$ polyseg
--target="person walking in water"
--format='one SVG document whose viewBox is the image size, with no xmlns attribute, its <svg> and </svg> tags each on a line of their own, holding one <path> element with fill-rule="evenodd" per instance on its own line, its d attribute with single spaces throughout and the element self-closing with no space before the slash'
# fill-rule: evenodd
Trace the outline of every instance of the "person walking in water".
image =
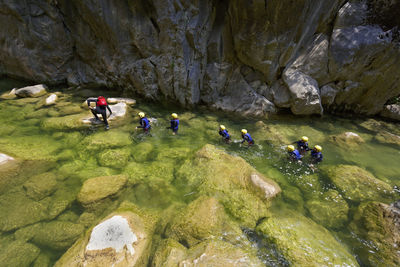
<svg viewBox="0 0 400 267">
<path fill-rule="evenodd" d="M 315 145 L 313 149 L 311 151 L 311 160 L 312 164 L 316 164 L 322 162 L 323 158 L 322 152 L 322 147 L 318 145 Z"/>
<path fill-rule="evenodd" d="M 226 143 L 230 143 L 230 136 L 224 125 L 220 125 L 219 134 L 220 135 L 221 135 L 223 139 Z"/>
<path fill-rule="evenodd" d="M 242 129 L 241 132 L 242 139 L 243 139 L 241 143 L 243 144 L 243 143 L 247 141 L 248 145 L 248 146 L 252 146 L 254 144 L 254 140 L 252 139 L 250 135 L 246 129 Z"/>
<path fill-rule="evenodd" d="M 308 144 L 308 137 L 306 136 L 302 136 L 300 140 L 293 143 L 293 144 L 297 144 L 297 149 L 301 155 L 303 155 L 308 151 L 310 150 Z"/>
<path fill-rule="evenodd" d="M 171 115 L 172 119 L 170 121 L 170 127 L 167 127 L 167 129 L 172 129 L 173 135 L 176 135 L 178 133 L 179 123 L 178 115 L 176 113 L 172 113 Z"/>
<path fill-rule="evenodd" d="M 290 160 L 293 161 L 301 161 L 303 156 L 300 153 L 293 145 L 288 145 L 287 148 L 288 153 L 289 157 Z"/>
<path fill-rule="evenodd" d="M 144 132 L 145 133 L 149 133 L 149 132 L 151 128 L 150 122 L 149 121 L 145 115 L 145 113 L 141 112 L 139 112 L 138 115 L 140 119 L 139 123 L 140 125 L 141 126 L 137 126 L 136 129 L 142 128 Z"/>
<path fill-rule="evenodd" d="M 87 103 L 96 120 L 99 121 L 100 121 L 99 116 L 98 118 L 97 114 L 101 114 L 105 125 L 106 130 L 110 129 L 109 128 L 109 125 L 107 119 L 107 113 L 106 109 L 108 109 L 110 113 L 111 116 L 112 112 L 112 111 L 107 103 L 106 99 L 102 96 L 97 97 L 99 98 L 89 98 L 87 101 Z M 96 107 L 91 107 L 90 103 L 91 103 L 94 102 L 96 103 Z"/>
</svg>

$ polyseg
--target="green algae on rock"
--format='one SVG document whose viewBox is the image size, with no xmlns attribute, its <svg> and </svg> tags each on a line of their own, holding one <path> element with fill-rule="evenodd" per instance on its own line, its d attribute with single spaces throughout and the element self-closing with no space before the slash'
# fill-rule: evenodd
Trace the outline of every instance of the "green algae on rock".
<svg viewBox="0 0 400 267">
<path fill-rule="evenodd" d="M 40 249 L 34 245 L 17 240 L 13 242 L 7 246 L 2 248 L 0 251 L 0 266 L 9 267 L 7 266 L 29 267 L 33 263 L 40 253 Z"/>
<path fill-rule="evenodd" d="M 339 229 L 343 227 L 345 222 L 348 220 L 348 214 L 349 208 L 347 203 L 342 197 L 336 190 L 330 189 L 318 198 L 311 199 L 306 202 L 306 207 L 314 221 L 328 228 Z"/>
<path fill-rule="evenodd" d="M 102 166 L 120 169 L 124 167 L 128 162 L 131 155 L 131 153 L 129 149 L 115 149 L 111 150 L 106 150 L 100 153 L 98 157 L 99 164 Z"/>
<path fill-rule="evenodd" d="M 270 217 L 267 218 L 256 227 L 257 231 L 265 236 L 269 241 L 274 243 L 277 248 L 290 263 L 295 266 L 323 266 L 327 265 L 340 266 L 358 266 L 356 259 L 349 253 L 348 249 L 336 240 L 326 229 L 300 214 L 289 210 L 283 210 L 281 211 L 272 213 Z"/>
<path fill-rule="evenodd" d="M 376 178 L 369 172 L 357 166 L 349 165 L 339 165 L 337 166 L 323 166 L 322 171 L 338 189 L 346 199 L 357 201 L 373 200 L 382 199 L 392 199 L 394 191 L 390 185 Z"/>
<path fill-rule="evenodd" d="M 57 184 L 56 176 L 54 173 L 49 172 L 45 173 L 44 173 L 34 176 L 24 183 L 23 187 L 25 190 L 27 195 L 34 200 L 40 200 L 47 196 L 51 194 L 56 190 Z"/>
<path fill-rule="evenodd" d="M 146 142 L 142 142 L 132 148 L 133 152 L 134 151 L 132 154 L 133 157 L 136 162 L 145 162 L 150 153 L 152 152 L 153 148 L 153 144 Z"/>
<path fill-rule="evenodd" d="M 344 149 L 348 150 L 349 149 L 356 149 L 360 148 L 361 143 L 362 144 L 366 142 L 357 134 L 352 132 L 346 132 L 338 135 L 334 135 L 330 137 L 331 142 L 332 142 Z"/>
<path fill-rule="evenodd" d="M 86 127 L 81 121 L 81 119 L 86 115 L 80 114 L 77 114 L 73 115 L 69 115 L 61 117 L 55 117 L 44 119 L 42 123 L 41 122 L 41 127 L 45 130 L 74 130 L 81 129 Z"/>
<path fill-rule="evenodd" d="M 174 239 L 167 239 L 162 241 L 154 255 L 152 262 L 152 266 L 157 267 L 175 267 L 180 265 L 178 264 L 186 258 L 187 248 Z"/>
<path fill-rule="evenodd" d="M 40 253 L 40 254 L 36 259 L 33 265 L 33 267 L 49 267 L 51 263 L 51 259 L 50 258 L 47 254 L 43 253 Z"/>
<path fill-rule="evenodd" d="M 399 266 L 400 264 L 399 250 L 400 238 L 400 230 L 399 226 L 400 222 L 400 209 L 399 209 L 393 205 L 387 205 L 383 203 L 375 202 L 367 202 L 360 205 L 354 216 L 353 221 L 350 225 L 350 229 L 363 238 L 373 243 L 370 249 L 374 250 L 374 252 L 367 255 L 367 260 L 371 266 Z"/>
<path fill-rule="evenodd" d="M 105 176 L 93 178 L 86 180 L 83 185 L 77 197 L 77 199 L 83 206 L 87 207 L 106 198 L 113 197 L 119 193 L 123 188 L 127 182 L 127 177 L 123 175 L 116 175 L 112 176 Z"/>
<path fill-rule="evenodd" d="M 386 131 L 380 131 L 375 137 L 375 139 L 381 143 L 385 144 L 392 145 L 400 146 L 400 136 Z"/>
</svg>

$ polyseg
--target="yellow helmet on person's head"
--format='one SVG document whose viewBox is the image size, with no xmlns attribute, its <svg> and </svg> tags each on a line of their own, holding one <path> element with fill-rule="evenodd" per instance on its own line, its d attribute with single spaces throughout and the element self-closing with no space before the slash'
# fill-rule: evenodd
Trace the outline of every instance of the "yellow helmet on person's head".
<svg viewBox="0 0 400 267">
<path fill-rule="evenodd" d="M 307 136 L 302 136 L 301 139 L 302 141 L 307 142 L 309 141 L 307 140 L 309 140 Z"/>
<path fill-rule="evenodd" d="M 225 130 L 226 129 L 224 125 L 220 125 L 220 129 L 223 130 Z"/>
<path fill-rule="evenodd" d="M 145 117 L 145 113 L 141 112 L 140 113 L 139 111 L 138 116 L 141 118 Z"/>
<path fill-rule="evenodd" d="M 319 152 L 323 151 L 322 150 L 322 147 L 318 145 L 315 145 L 314 148 L 316 150 Z"/>
<path fill-rule="evenodd" d="M 176 113 L 173 113 L 172 112 L 171 117 L 175 119 L 179 117 L 178 116 Z"/>
<path fill-rule="evenodd" d="M 288 145 L 287 148 L 288 151 L 291 152 L 295 150 L 295 147 L 292 145 Z"/>
<path fill-rule="evenodd" d="M 243 134 L 247 134 L 247 130 L 246 129 L 242 129 L 241 132 Z"/>
</svg>

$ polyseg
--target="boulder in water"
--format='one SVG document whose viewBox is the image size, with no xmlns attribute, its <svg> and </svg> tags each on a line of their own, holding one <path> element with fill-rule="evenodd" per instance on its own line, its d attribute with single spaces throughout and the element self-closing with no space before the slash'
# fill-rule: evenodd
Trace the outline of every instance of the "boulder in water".
<svg viewBox="0 0 400 267">
<path fill-rule="evenodd" d="M 382 111 L 381 110 L 380 116 L 394 120 L 399 121 L 400 121 L 400 105 L 398 104 L 394 104 L 390 105 L 386 105 Z"/>
<path fill-rule="evenodd" d="M 338 145 L 339 146 L 345 149 L 355 149 L 359 148 L 361 144 L 365 143 L 365 142 L 357 133 L 351 132 L 345 132 L 339 135 L 335 135 L 330 137 L 331 141 Z"/>
<path fill-rule="evenodd" d="M 18 89 L 15 90 L 15 94 L 19 97 L 37 97 L 46 94 L 47 86 L 42 84 L 40 84 L 38 85 L 25 87 Z"/>
<path fill-rule="evenodd" d="M 385 144 L 392 145 L 400 146 L 400 136 L 389 132 L 387 131 L 380 131 L 375 137 L 375 139 L 381 143 Z"/>
<path fill-rule="evenodd" d="M 104 151 L 99 154 L 98 161 L 101 166 L 109 167 L 114 168 L 120 169 L 124 167 L 128 162 L 131 153 L 129 149 L 110 149 Z"/>
<path fill-rule="evenodd" d="M 7 100 L 16 98 L 16 93 L 15 95 L 16 88 L 14 88 L 9 92 L 7 92 L 0 95 L 0 99 L 4 99 Z"/>
<path fill-rule="evenodd" d="M 125 185 L 127 181 L 127 177 L 123 175 L 115 175 L 113 176 L 107 176 L 92 178 L 85 181 L 77 197 L 78 201 L 85 207 L 89 206 L 106 198 L 115 196 L 122 190 Z"/>
<path fill-rule="evenodd" d="M 132 105 L 136 104 L 136 100 L 135 99 L 127 98 L 115 97 L 117 98 L 111 97 L 109 98 L 107 98 L 107 102 L 110 104 L 124 103 L 128 105 Z"/>
<path fill-rule="evenodd" d="M 57 182 L 56 176 L 52 173 L 50 172 L 46 172 L 48 173 L 43 173 L 32 177 L 26 182 L 22 185 L 25 190 L 27 195 L 34 200 L 40 200 L 51 194 L 56 190 Z"/>
<path fill-rule="evenodd" d="M 0 165 L 2 165 L 14 160 L 14 158 L 2 153 L 0 153 Z"/>
<path fill-rule="evenodd" d="M 55 104 L 58 98 L 56 94 L 52 94 L 46 98 L 45 101 L 45 105 L 47 106 Z"/>
<path fill-rule="evenodd" d="M 9 266 L 28 267 L 33 263 L 40 253 L 40 249 L 34 245 L 17 240 L 4 247 L 0 251 L 0 259 L 1 265 L 5 266 Z"/>
<path fill-rule="evenodd" d="M 47 118 L 42 121 L 41 126 L 44 130 L 72 130 L 79 129 L 84 127 L 83 123 L 81 122 L 82 120 L 86 115 L 82 114 L 73 114 L 75 115 L 70 115 L 61 117 L 57 117 Z"/>
<path fill-rule="evenodd" d="M 357 201 L 384 199 L 389 199 L 393 198 L 394 191 L 390 185 L 376 178 L 369 172 L 357 166 L 347 165 L 337 165 L 333 166 L 324 166 L 320 168 L 324 173 L 338 189 L 346 199 Z"/>
</svg>

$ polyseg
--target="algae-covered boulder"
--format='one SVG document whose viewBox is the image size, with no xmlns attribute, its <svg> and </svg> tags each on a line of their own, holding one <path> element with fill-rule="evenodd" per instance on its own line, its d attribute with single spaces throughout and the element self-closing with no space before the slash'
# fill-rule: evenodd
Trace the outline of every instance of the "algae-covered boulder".
<svg viewBox="0 0 400 267">
<path fill-rule="evenodd" d="M 392 187 L 388 184 L 376 178 L 369 172 L 357 166 L 347 165 L 336 165 L 334 166 L 327 166 L 322 168 L 323 172 L 330 180 L 339 190 L 346 199 L 357 201 L 371 200 L 384 199 L 389 199 L 393 197 L 393 192 Z"/>
<path fill-rule="evenodd" d="M 1 153 L 0 154 L 0 165 L 6 164 L 6 163 L 14 160 L 15 159 L 5 154 Z"/>
<path fill-rule="evenodd" d="M 155 222 L 154 217 L 138 209 L 133 205 L 124 203 L 117 211 L 111 214 L 90 230 L 71 247 L 55 264 L 56 267 L 67 266 L 94 266 L 98 267 L 105 266 L 113 266 L 117 267 L 128 266 L 146 266 L 148 261 Z"/>
<path fill-rule="evenodd" d="M 343 133 L 338 135 L 334 135 L 330 137 L 330 140 L 335 144 L 345 149 L 357 149 L 362 144 L 366 142 L 356 133 L 352 132 L 345 132 Z"/>
<path fill-rule="evenodd" d="M 373 253 L 368 253 L 367 260 L 371 266 L 399 266 L 400 264 L 399 248 L 400 240 L 400 209 L 394 205 L 388 205 L 377 202 L 367 202 L 360 205 L 354 216 L 353 222 L 350 225 L 350 229 L 366 240 L 373 243 L 369 248 L 375 252 Z"/>
<path fill-rule="evenodd" d="M 310 197 L 312 195 L 319 194 L 322 190 L 322 186 L 318 174 L 314 173 L 315 174 L 303 175 L 302 175 L 294 177 L 293 183 L 299 188 L 306 197 Z"/>
<path fill-rule="evenodd" d="M 211 266 L 216 267 L 235 266 L 239 267 L 258 266 L 265 266 L 256 256 L 252 251 L 249 251 L 226 242 L 219 240 L 213 239 L 215 240 L 209 240 L 201 243 L 188 250 L 186 259 L 180 262 L 179 261 L 179 266 L 193 266 L 204 267 Z"/>
<path fill-rule="evenodd" d="M 60 117 L 47 118 L 42 121 L 41 126 L 44 130 L 69 130 L 80 129 L 84 127 L 85 127 L 83 123 L 81 123 L 80 119 L 84 117 L 86 115 L 80 114 L 73 114 L 75 115 L 71 115 Z"/>
<path fill-rule="evenodd" d="M 389 132 L 387 131 L 380 131 L 375 137 L 375 139 L 381 143 L 385 144 L 392 145 L 400 146 L 400 136 Z"/>
<path fill-rule="evenodd" d="M 191 247 L 196 244 L 204 240 L 214 237 L 222 237 L 224 233 L 227 235 L 234 235 L 238 236 L 241 235 L 241 231 L 239 227 L 234 227 L 226 215 L 223 207 L 216 198 L 203 196 L 190 203 L 184 211 L 180 215 L 176 216 L 172 225 L 166 234 L 170 237 L 185 243 L 186 244 Z"/>
<path fill-rule="evenodd" d="M 100 153 L 98 157 L 98 161 L 101 166 L 116 168 L 120 169 L 124 167 L 128 162 L 129 158 L 131 154 L 130 150 L 124 149 L 110 149 L 104 151 Z"/>
<path fill-rule="evenodd" d="M 85 138 L 82 144 L 83 147 L 88 150 L 99 150 L 109 148 L 114 148 L 127 146 L 132 144 L 129 133 L 125 132 L 117 131 L 108 131 L 104 132 L 100 132 L 90 135 L 86 137 Z"/>
<path fill-rule="evenodd" d="M 294 266 L 358 266 L 356 259 L 349 252 L 347 248 L 336 240 L 326 229 L 300 214 L 289 210 L 282 210 L 273 213 L 261 223 L 256 228 L 258 232 L 266 237 L 268 241 L 274 243 L 279 252 Z"/>
<path fill-rule="evenodd" d="M 25 190 L 27 195 L 31 198 L 35 200 L 40 200 L 49 195 L 53 193 L 56 189 L 57 184 L 57 180 L 55 174 L 50 172 L 46 172 L 48 173 L 43 173 L 32 177 L 26 182 L 22 185 Z"/>
<path fill-rule="evenodd" d="M 122 190 L 125 185 L 127 181 L 127 177 L 123 175 L 115 175 L 113 176 L 107 176 L 92 178 L 85 181 L 77 197 L 77 199 L 83 206 L 87 207 L 96 202 L 98 202 L 106 198 L 115 196 Z"/>
<path fill-rule="evenodd" d="M 344 223 L 347 221 L 349 208 L 347 203 L 337 191 L 331 189 L 326 192 L 319 198 L 312 199 L 306 202 L 306 206 L 314 221 L 326 227 L 331 228 L 337 229 L 343 227 Z"/>
<path fill-rule="evenodd" d="M 253 135 L 256 140 L 266 140 L 271 143 L 275 145 L 281 145 L 290 143 L 290 141 L 288 138 L 287 133 L 284 132 L 275 125 L 270 124 L 268 125 L 263 122 L 264 121 L 259 121 L 255 124 L 256 126 L 256 130 L 255 130 Z"/>
<path fill-rule="evenodd" d="M 134 152 L 135 153 L 132 153 L 133 158 L 138 162 L 145 162 L 148 156 L 152 151 L 153 149 L 153 145 L 150 143 L 145 142 L 141 142 L 141 143 L 137 145 L 133 148 Z"/>
<path fill-rule="evenodd" d="M 41 247 L 47 247 L 56 250 L 64 250 L 70 247 L 80 236 L 84 230 L 84 226 L 79 224 L 68 222 L 56 220 L 48 223 L 40 223 L 20 229 L 16 231 L 15 235 L 18 240 L 29 241 Z"/>
<path fill-rule="evenodd" d="M 181 244 L 177 241 L 173 239 L 165 239 L 158 248 L 154 255 L 152 262 L 152 266 L 157 267 L 174 267 L 179 266 L 179 263 L 185 259 L 187 251 L 186 247 Z"/>
<path fill-rule="evenodd" d="M 20 97 L 37 97 L 46 94 L 47 86 L 43 84 L 39 84 L 39 85 L 25 87 L 18 89 L 15 90 L 15 94 Z"/>
<path fill-rule="evenodd" d="M 45 253 L 41 253 L 36 259 L 33 265 L 33 267 L 47 267 L 52 266 L 50 265 L 51 261 L 50 257 L 46 254 Z"/>
<path fill-rule="evenodd" d="M 8 266 L 29 267 L 33 263 L 40 253 L 40 249 L 34 245 L 17 240 L 13 242 L 7 246 L 0 249 L 0 266 Z"/>
<path fill-rule="evenodd" d="M 217 196 L 228 212 L 234 217 L 246 225 L 253 226 L 259 218 L 266 215 L 270 200 L 280 192 L 280 188 L 275 182 L 259 173 L 243 159 L 236 156 L 232 156 L 217 148 L 211 145 L 207 145 L 194 154 L 194 159 L 188 159 L 177 172 L 180 182 L 185 185 L 185 190 L 189 192 L 198 192 L 198 194 L 213 195 Z"/>
</svg>

